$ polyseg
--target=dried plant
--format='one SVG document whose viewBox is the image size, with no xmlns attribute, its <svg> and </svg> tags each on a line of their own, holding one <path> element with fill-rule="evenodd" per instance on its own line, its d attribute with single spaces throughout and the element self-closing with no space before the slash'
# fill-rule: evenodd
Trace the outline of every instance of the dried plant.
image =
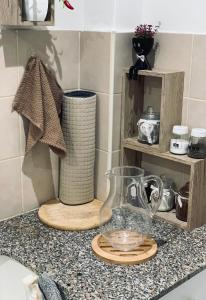
<svg viewBox="0 0 206 300">
<path fill-rule="evenodd" d="M 145 24 L 141 24 L 137 26 L 134 33 L 135 35 L 135 37 L 149 38 L 153 38 L 156 33 L 157 33 L 159 28 L 158 24 L 157 26 Z"/>
</svg>

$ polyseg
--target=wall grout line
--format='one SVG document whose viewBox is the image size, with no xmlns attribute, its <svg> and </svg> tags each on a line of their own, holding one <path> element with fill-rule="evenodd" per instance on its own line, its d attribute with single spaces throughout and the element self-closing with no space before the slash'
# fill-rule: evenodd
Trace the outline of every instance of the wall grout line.
<svg viewBox="0 0 206 300">
<path fill-rule="evenodd" d="M 101 149 L 96 147 L 95 150 L 109 154 L 108 153 L 108 151 L 107 150 L 103 150 Z"/>
<path fill-rule="evenodd" d="M 98 94 L 105 95 L 109 96 L 110 95 L 110 91 L 106 92 L 96 91 L 98 90 L 92 90 L 94 92 Z M 82 87 L 81 88 L 88 91 L 91 91 L 91 89 L 86 88 Z"/>
<path fill-rule="evenodd" d="M 112 153 L 114 154 L 121 151 L 120 149 L 118 150 L 114 150 Z"/>
<path fill-rule="evenodd" d="M 112 165 L 112 158 L 113 138 L 113 122 L 114 102 L 114 73 L 115 53 L 115 38 L 116 38 L 115 34 L 111 33 L 110 42 L 110 85 L 109 89 L 110 93 L 109 98 L 109 117 L 108 136 L 108 154 L 107 169 L 111 169 Z"/>
<path fill-rule="evenodd" d="M 186 123 L 188 126 L 189 120 L 188 121 L 189 114 L 189 103 L 190 102 L 186 101 Z"/>
<path fill-rule="evenodd" d="M 19 32 L 20 31 L 16 30 L 17 36 L 17 71 L 18 85 L 20 81 L 19 66 L 20 65 L 19 58 Z"/>
<path fill-rule="evenodd" d="M 34 209 L 26 211 L 24 211 L 20 213 L 14 214 L 15 215 L 11 214 L 13 215 L 2 219 L 0 219 L 0 221 L 3 221 L 10 220 L 19 216 L 22 216 L 27 214 L 38 210 L 38 208 L 34 208 Z"/>
<path fill-rule="evenodd" d="M 79 30 L 79 50 L 78 57 L 79 55 L 78 60 L 78 89 L 81 89 L 81 33 Z"/>
<path fill-rule="evenodd" d="M 203 102 L 205 102 L 206 104 L 206 99 L 203 99 L 191 97 L 186 97 L 185 95 L 184 99 L 186 99 L 190 101 Z"/>
<path fill-rule="evenodd" d="M 22 157 L 20 156 L 20 172 L 21 176 L 20 174 L 21 187 L 21 191 L 22 207 L 23 212 L 24 210 L 24 199 L 23 194 L 24 196 L 23 189 L 23 179 L 22 164 Z M 19 116 L 20 132 L 20 153 L 21 155 L 21 147 L 22 143 L 21 138 L 21 133 L 22 133 L 20 121 L 20 116 Z"/>
<path fill-rule="evenodd" d="M 20 186 L 21 200 L 21 206 L 22 212 L 24 212 L 24 208 L 23 193 L 23 180 L 22 165 L 22 159 L 20 156 Z"/>
<path fill-rule="evenodd" d="M 101 149 L 97 147 L 96 146 L 95 150 L 106 153 L 107 155 L 109 152 L 109 151 Z M 114 154 L 121 151 L 121 149 L 117 149 L 119 150 L 113 150 L 112 153 Z"/>
<path fill-rule="evenodd" d="M 19 114 L 19 146 L 20 147 L 19 151 L 20 155 L 20 186 L 21 192 L 21 204 L 22 212 L 24 212 L 24 208 L 23 191 L 23 181 L 22 164 L 21 152 L 22 140 L 22 135 L 21 118 Z M 17 70 L 18 86 L 20 83 L 20 63 L 19 52 L 20 54 L 19 47 L 19 32 L 17 29 L 16 33 L 17 31 Z"/>
<path fill-rule="evenodd" d="M 190 62 L 189 73 L 189 81 L 188 92 L 188 96 L 190 96 L 191 87 L 191 83 L 192 77 L 191 79 L 192 75 L 192 68 L 193 58 L 194 42 L 194 35 L 192 35 L 192 39 L 191 52 Z"/>
<path fill-rule="evenodd" d="M 11 100 L 12 97 L 12 100 L 15 96 L 16 95 L 13 95 L 9 96 L 4 96 L 0 97 L 0 101 L 7 101 Z"/>
<path fill-rule="evenodd" d="M 0 159 L 0 163 L 9 161 L 10 160 L 20 159 L 21 156 L 19 155 L 17 156 L 12 156 L 8 158 L 4 158 Z"/>
<path fill-rule="evenodd" d="M 121 96 L 122 95 L 122 91 L 118 92 L 114 92 L 114 96 L 119 96 L 117 95 Z"/>
</svg>

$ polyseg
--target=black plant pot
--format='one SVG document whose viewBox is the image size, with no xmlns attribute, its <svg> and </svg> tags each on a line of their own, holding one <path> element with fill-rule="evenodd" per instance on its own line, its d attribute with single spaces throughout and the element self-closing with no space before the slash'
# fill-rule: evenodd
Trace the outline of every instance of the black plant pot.
<svg viewBox="0 0 206 300">
<path fill-rule="evenodd" d="M 149 54 L 153 47 L 154 43 L 154 38 L 150 37 L 135 37 L 132 39 L 133 47 L 138 55 L 143 55 L 147 56 Z"/>
<path fill-rule="evenodd" d="M 137 60 L 135 64 L 134 65 L 130 67 L 129 74 L 129 79 L 137 80 L 139 70 L 151 70 L 151 66 L 147 58 L 147 56 L 151 51 L 153 48 L 154 42 L 154 38 L 150 37 L 134 37 L 132 40 L 133 47 L 135 51 L 137 56 Z"/>
</svg>

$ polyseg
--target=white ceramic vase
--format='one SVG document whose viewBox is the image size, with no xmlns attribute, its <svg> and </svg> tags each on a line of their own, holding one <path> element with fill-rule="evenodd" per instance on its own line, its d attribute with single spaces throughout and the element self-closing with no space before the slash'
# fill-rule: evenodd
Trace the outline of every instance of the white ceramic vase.
<svg viewBox="0 0 206 300">
<path fill-rule="evenodd" d="M 45 21 L 47 15 L 49 2 L 48 0 L 24 0 L 24 3 L 25 17 L 27 21 Z"/>
</svg>

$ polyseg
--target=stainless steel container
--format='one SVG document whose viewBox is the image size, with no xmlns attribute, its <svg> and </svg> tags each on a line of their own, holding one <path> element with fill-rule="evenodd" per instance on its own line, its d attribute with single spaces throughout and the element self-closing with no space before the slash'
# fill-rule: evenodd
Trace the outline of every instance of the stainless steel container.
<svg viewBox="0 0 206 300">
<path fill-rule="evenodd" d="M 173 209 L 175 205 L 175 195 L 174 191 L 175 189 L 175 185 L 172 179 L 168 178 L 164 175 L 161 175 L 160 178 L 162 179 L 163 185 L 163 197 L 162 195 L 161 203 L 158 209 L 158 211 L 169 211 Z"/>
</svg>

